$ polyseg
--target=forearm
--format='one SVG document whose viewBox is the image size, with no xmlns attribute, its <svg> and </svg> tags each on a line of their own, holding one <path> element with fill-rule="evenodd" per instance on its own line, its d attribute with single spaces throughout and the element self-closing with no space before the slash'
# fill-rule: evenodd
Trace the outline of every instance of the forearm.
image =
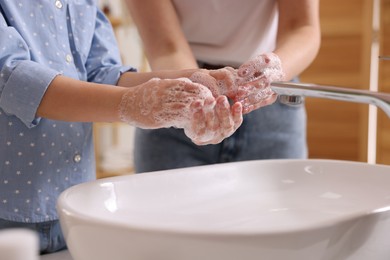
<svg viewBox="0 0 390 260">
<path fill-rule="evenodd" d="M 110 122 L 119 121 L 118 106 L 123 94 L 127 89 L 125 88 L 107 85 L 86 82 L 73 79 L 63 76 L 57 76 L 49 86 L 37 110 L 37 116 L 55 120 L 85 122 Z"/>
<path fill-rule="evenodd" d="M 319 18 L 319 0 L 278 0 L 279 18 L 278 33 L 276 47 L 274 51 L 279 57 L 282 63 L 282 67 L 285 74 L 285 80 L 289 80 L 298 75 L 309 66 L 316 56 L 319 49 L 321 40 Z"/>
<path fill-rule="evenodd" d="M 308 67 L 312 62 L 316 56 L 318 52 L 320 44 L 320 36 L 318 31 L 310 26 L 302 27 L 284 34 L 278 40 L 274 53 L 277 54 L 281 61 L 284 74 L 284 80 L 290 80 L 298 75 Z"/>
<path fill-rule="evenodd" d="M 122 75 L 118 82 L 118 86 L 114 86 L 87 82 L 77 80 L 63 76 L 56 76 L 47 89 L 37 110 L 37 116 L 55 120 L 68 121 L 97 122 L 111 122 L 120 121 L 118 109 L 124 93 L 131 87 L 136 87 L 148 81 L 153 78 L 167 79 L 188 78 L 198 69 L 190 69 L 186 70 L 174 71 L 173 70 L 150 72 L 141 73 L 127 72 Z"/>
<path fill-rule="evenodd" d="M 195 72 L 200 70 L 196 69 L 186 69 L 184 70 L 165 70 L 139 73 L 129 72 L 124 73 L 120 78 L 117 84 L 119 86 L 129 87 L 133 87 L 141 84 L 153 78 L 168 79 L 187 78 L 191 77 L 191 75 Z"/>
<path fill-rule="evenodd" d="M 171 0 L 148 1 L 130 0 L 126 0 L 126 2 L 132 17 L 137 27 L 143 42 L 144 50 L 150 64 L 152 70 L 182 69 L 197 68 L 197 64 L 190 47 L 182 31 L 180 23 L 174 6 Z"/>
<path fill-rule="evenodd" d="M 192 53 L 188 53 L 184 51 L 178 50 L 170 52 L 169 52 L 156 56 L 152 56 L 147 53 L 146 53 L 150 66 L 153 71 L 164 70 L 177 70 L 194 68 L 198 68 L 197 61 L 193 58 Z"/>
</svg>

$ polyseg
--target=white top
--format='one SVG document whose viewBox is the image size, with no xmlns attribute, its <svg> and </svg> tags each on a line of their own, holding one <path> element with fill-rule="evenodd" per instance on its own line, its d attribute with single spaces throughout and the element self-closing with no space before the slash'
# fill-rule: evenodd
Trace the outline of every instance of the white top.
<svg viewBox="0 0 390 260">
<path fill-rule="evenodd" d="M 241 64 L 257 54 L 273 51 L 275 47 L 278 19 L 277 4 L 275 0 L 173 0 L 181 22 L 184 33 L 197 59 L 212 64 L 220 64 L 236 66 Z"/>
</svg>

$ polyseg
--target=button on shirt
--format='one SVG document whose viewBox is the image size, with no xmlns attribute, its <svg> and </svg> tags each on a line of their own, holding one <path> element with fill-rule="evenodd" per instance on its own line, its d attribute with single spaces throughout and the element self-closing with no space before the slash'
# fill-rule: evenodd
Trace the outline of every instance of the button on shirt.
<svg viewBox="0 0 390 260">
<path fill-rule="evenodd" d="M 58 196 L 65 189 L 73 185 L 94 179 L 95 175 L 95 168 L 92 137 L 92 125 L 88 123 L 54 121 L 36 117 L 36 111 L 48 86 L 55 76 L 60 74 L 80 80 L 115 85 L 122 73 L 133 68 L 121 66 L 119 54 L 112 29 L 108 21 L 92 0 L 63 0 L 59 1 L 39 0 L 0 0 L 0 157 L 0 218 L 20 222 L 40 222 L 58 219 L 55 207 Z"/>
<path fill-rule="evenodd" d="M 55 3 L 56 7 L 60 9 L 61 8 L 63 7 L 62 2 L 60 0 L 56 0 Z"/>
</svg>

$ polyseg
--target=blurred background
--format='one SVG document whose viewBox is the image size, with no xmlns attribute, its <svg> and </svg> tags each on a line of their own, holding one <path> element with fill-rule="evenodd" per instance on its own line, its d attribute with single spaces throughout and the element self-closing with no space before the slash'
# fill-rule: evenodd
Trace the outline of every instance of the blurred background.
<svg viewBox="0 0 390 260">
<path fill-rule="evenodd" d="M 378 91 L 390 93 L 390 61 L 377 59 L 379 55 L 390 55 L 390 0 L 326 0 L 321 2 L 320 12 L 322 35 L 322 42 L 320 51 L 316 59 L 312 64 L 300 77 L 302 82 Z M 390 119 L 382 111 L 367 105 L 312 98 L 306 98 L 306 105 L 308 116 L 308 134 L 309 158 L 348 160 L 382 164 L 390 164 Z M 94 125 L 98 178 L 132 173 L 133 163 L 133 141 L 134 127 L 119 123 L 113 124 L 98 123 Z M 122 0 L 100 1 L 101 8 L 105 11 L 114 27 L 124 64 L 132 65 L 140 71 L 145 71 L 149 70 L 147 61 L 143 54 L 141 41 Z"/>
</svg>

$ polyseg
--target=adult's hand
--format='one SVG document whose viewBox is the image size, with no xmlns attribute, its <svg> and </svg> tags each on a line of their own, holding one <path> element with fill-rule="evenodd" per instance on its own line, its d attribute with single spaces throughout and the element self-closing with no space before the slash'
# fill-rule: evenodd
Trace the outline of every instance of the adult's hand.
<svg viewBox="0 0 390 260">
<path fill-rule="evenodd" d="M 243 64 L 239 68 L 237 72 L 237 84 L 239 87 L 234 100 L 242 103 L 244 113 L 248 113 L 263 106 L 271 104 L 276 100 L 277 96 L 271 89 L 270 86 L 271 82 L 283 80 L 284 75 L 279 57 L 273 53 L 265 53 L 257 56 Z"/>
</svg>

